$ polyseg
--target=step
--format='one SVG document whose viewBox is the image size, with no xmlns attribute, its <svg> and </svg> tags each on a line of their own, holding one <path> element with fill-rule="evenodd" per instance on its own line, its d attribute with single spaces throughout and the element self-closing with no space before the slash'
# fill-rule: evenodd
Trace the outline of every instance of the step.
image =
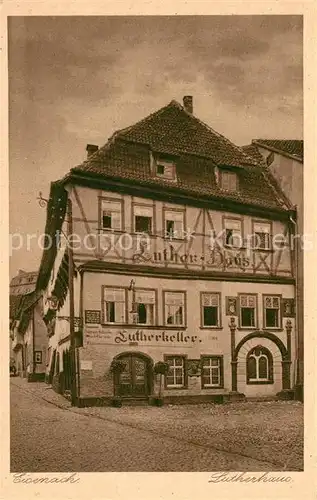
<svg viewBox="0 0 317 500">
<path fill-rule="evenodd" d="M 148 398 L 123 398 L 121 399 L 122 403 L 122 406 L 144 406 L 149 404 Z"/>
</svg>

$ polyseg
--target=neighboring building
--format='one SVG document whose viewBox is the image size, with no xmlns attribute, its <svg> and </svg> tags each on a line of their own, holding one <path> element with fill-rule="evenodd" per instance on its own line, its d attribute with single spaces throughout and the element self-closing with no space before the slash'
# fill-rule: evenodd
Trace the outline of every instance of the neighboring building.
<svg viewBox="0 0 317 500">
<path fill-rule="evenodd" d="M 290 140 L 254 139 L 251 145 L 242 147 L 247 153 L 262 160 L 264 164 L 270 171 L 278 182 L 283 191 L 297 211 L 297 220 L 293 227 L 293 234 L 301 236 L 294 239 L 294 245 L 297 255 L 296 260 L 297 264 L 296 273 L 296 340 L 296 366 L 295 377 L 296 397 L 303 400 L 304 358 L 304 305 L 303 301 L 304 289 L 303 277 L 304 271 L 304 259 L 303 246 L 304 240 L 301 238 L 304 232 L 304 212 L 303 195 L 304 197 L 303 178 L 304 144 L 302 140 Z"/>
<path fill-rule="evenodd" d="M 44 380 L 45 374 L 45 359 L 47 347 L 47 334 L 46 327 L 43 321 L 43 317 L 42 296 L 36 292 L 36 286 L 38 274 L 35 272 L 27 272 L 20 270 L 17 276 L 12 279 L 10 283 L 10 344 L 11 348 L 10 357 L 14 359 L 14 363 L 18 374 L 23 377 L 27 377 L 29 381 Z"/>
<path fill-rule="evenodd" d="M 71 389 L 72 374 L 76 373 L 77 405 L 109 404 L 114 396 L 145 400 L 158 391 L 159 377 L 154 375 L 153 366 L 159 361 L 165 361 L 169 367 L 163 390 L 165 402 L 206 401 L 220 398 L 289 396 L 293 378 L 295 348 L 294 327 L 294 255 L 288 244 L 290 221 L 294 214 L 287 199 L 266 168 L 194 116 L 192 98 L 185 97 L 183 106 L 174 101 L 133 126 L 115 133 L 103 148 L 87 145 L 88 158 L 60 181 L 52 183 L 47 210 L 46 233 L 54 243 L 43 252 L 38 281 L 38 290 L 44 293 L 44 315 L 50 337 L 47 379 L 58 391 L 65 393 Z M 65 239 L 53 238 L 58 232 L 72 234 L 73 250 L 69 253 Z M 74 316 L 76 353 L 72 359 L 70 322 Z M 277 249 L 272 246 L 273 236 L 282 233 L 287 241 Z M 71 306 L 69 284 L 74 290 L 74 311 Z M 69 272 L 73 251 L 74 277 Z M 255 250 L 252 246 L 251 237 L 259 243 Z M 121 367 L 122 372 L 111 372 L 114 366 Z"/>
</svg>

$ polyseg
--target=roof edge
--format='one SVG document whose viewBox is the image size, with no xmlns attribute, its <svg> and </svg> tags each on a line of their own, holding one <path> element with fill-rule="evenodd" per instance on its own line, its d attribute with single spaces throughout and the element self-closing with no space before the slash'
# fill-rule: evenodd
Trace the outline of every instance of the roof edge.
<svg viewBox="0 0 317 500">
<path fill-rule="evenodd" d="M 253 139 L 251 143 L 268 150 L 277 153 L 295 160 L 299 162 L 299 163 L 303 163 L 304 162 L 304 158 L 302 158 L 296 155 L 293 155 L 277 148 L 275 148 L 272 146 L 267 145 L 262 143 L 259 139 Z"/>
</svg>

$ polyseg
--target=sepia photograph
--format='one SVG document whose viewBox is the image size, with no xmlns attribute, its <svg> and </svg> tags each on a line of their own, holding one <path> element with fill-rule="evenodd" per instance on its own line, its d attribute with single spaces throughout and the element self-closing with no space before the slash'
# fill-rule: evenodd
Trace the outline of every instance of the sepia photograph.
<svg viewBox="0 0 317 500">
<path fill-rule="evenodd" d="M 279 480 L 304 470 L 304 251 L 313 244 L 304 230 L 303 54 L 303 15 L 200 15 L 8 16 L 9 199 L 10 263 L 9 310 L 9 335 L 10 409 L 10 470 L 18 483 L 31 482 L 31 473 L 71 473 L 67 480 L 72 484 L 78 472 L 209 472 L 216 482 L 233 471 L 242 482 L 246 473 L 257 473 L 265 483 L 276 471 Z"/>
</svg>

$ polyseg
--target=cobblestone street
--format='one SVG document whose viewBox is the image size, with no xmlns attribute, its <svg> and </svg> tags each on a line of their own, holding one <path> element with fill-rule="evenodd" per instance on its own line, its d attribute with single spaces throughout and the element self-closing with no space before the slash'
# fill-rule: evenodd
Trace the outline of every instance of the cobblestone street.
<svg viewBox="0 0 317 500">
<path fill-rule="evenodd" d="M 228 451 L 219 451 L 219 444 L 211 439 L 199 438 L 199 424 L 195 418 L 195 413 L 204 412 L 203 408 L 188 408 L 187 432 L 171 432 L 171 420 L 177 418 L 177 412 L 187 412 L 186 408 L 167 407 L 163 408 L 94 408 L 84 409 L 72 408 L 69 402 L 46 386 L 39 383 L 29 384 L 24 380 L 14 377 L 11 381 L 11 472 L 46 472 L 169 471 L 213 471 L 217 470 L 262 471 L 266 470 L 273 471 L 282 470 L 281 466 L 272 463 L 267 459 L 261 462 L 261 455 L 249 457 L 247 451 L 241 447 L 228 446 Z M 237 425 L 236 431 L 240 432 L 236 417 L 231 423 L 231 427 Z M 149 426 L 149 416 L 155 419 L 155 425 Z M 192 433 L 188 433 L 188 421 L 192 428 Z M 203 431 L 206 432 L 207 420 Z"/>
</svg>

